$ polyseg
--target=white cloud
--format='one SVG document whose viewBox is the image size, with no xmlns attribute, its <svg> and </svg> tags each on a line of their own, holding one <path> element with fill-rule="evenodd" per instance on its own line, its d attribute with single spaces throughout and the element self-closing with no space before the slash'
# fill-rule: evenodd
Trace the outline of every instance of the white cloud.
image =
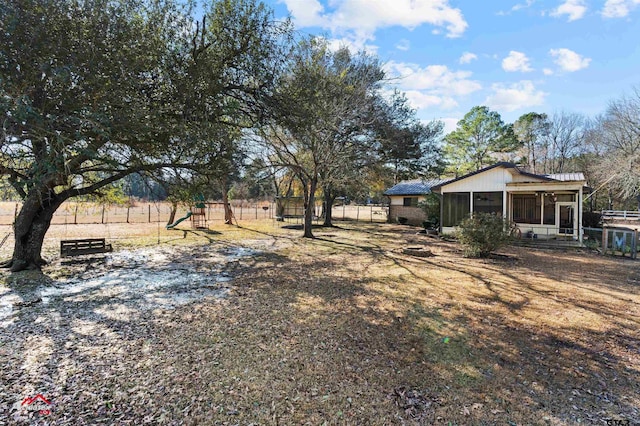
<svg viewBox="0 0 640 426">
<path fill-rule="evenodd" d="M 558 49 L 551 49 L 549 52 L 551 56 L 555 58 L 554 61 L 564 71 L 570 72 L 574 72 L 588 67 L 591 61 L 591 58 L 586 58 L 573 51 L 569 49 L 563 48 Z"/>
<path fill-rule="evenodd" d="M 452 38 L 461 36 L 465 31 L 468 25 L 460 9 L 451 7 L 448 0 L 396 0 L 392 2 L 387 0 L 330 0 L 327 9 L 317 0 L 280 0 L 285 3 L 292 16 L 297 27 L 319 27 L 329 30 L 338 37 L 342 37 L 346 35 L 357 44 L 365 44 L 368 40 L 375 40 L 375 32 L 379 29 L 387 27 L 399 26 L 411 29 L 427 24 L 446 31 L 446 36 Z"/>
<path fill-rule="evenodd" d="M 444 65 L 430 65 L 422 68 L 418 65 L 409 63 L 400 63 L 392 61 L 384 65 L 384 67 L 390 77 L 396 77 L 400 86 L 405 90 L 410 90 L 429 91 L 433 94 L 455 96 L 462 96 L 470 94 L 482 88 L 479 82 L 470 79 L 472 73 L 468 71 L 453 71 Z"/>
<path fill-rule="evenodd" d="M 515 111 L 521 109 L 543 105 L 547 93 L 536 89 L 532 81 L 524 80 L 519 82 L 508 85 L 497 83 L 492 85 L 493 93 L 487 97 L 484 103 L 490 107 L 497 110 L 509 112 Z"/>
<path fill-rule="evenodd" d="M 317 0 L 285 0 L 284 2 L 294 18 L 296 26 L 301 27 L 311 27 L 315 26 L 324 27 L 328 24 L 325 17 L 321 15 L 324 9 L 320 2 Z"/>
<path fill-rule="evenodd" d="M 551 12 L 551 16 L 560 17 L 564 15 L 568 15 L 568 22 L 569 22 L 581 19 L 585 15 L 587 8 L 585 5 L 584 0 L 567 0 L 555 9 Z"/>
<path fill-rule="evenodd" d="M 506 11 L 501 11 L 497 12 L 498 15 L 503 16 L 509 15 L 513 12 L 516 12 L 520 10 L 529 8 L 534 4 L 536 0 L 526 0 L 526 2 L 524 3 L 519 3 L 513 6 L 509 11 L 505 12 Z"/>
<path fill-rule="evenodd" d="M 460 118 L 448 117 L 443 117 L 438 119 L 438 120 L 443 122 L 444 124 L 444 133 L 445 135 L 457 129 L 457 123 L 460 121 L 461 117 Z"/>
<path fill-rule="evenodd" d="M 483 88 L 480 83 L 471 79 L 472 73 L 467 71 L 454 71 L 443 65 L 432 65 L 424 67 L 415 64 L 395 62 L 391 61 L 384 66 L 387 76 L 405 93 L 411 104 L 415 109 L 419 109 L 436 107 L 443 110 L 450 110 L 459 107 L 457 98 L 466 96 Z"/>
<path fill-rule="evenodd" d="M 410 41 L 406 39 L 402 39 L 397 43 L 395 47 L 400 50 L 404 51 L 408 51 L 410 48 Z"/>
<path fill-rule="evenodd" d="M 513 6 L 511 10 L 513 11 L 517 11 L 523 9 L 529 8 L 530 7 L 534 4 L 536 0 L 525 0 L 527 1 L 523 4 L 517 4 Z"/>
<path fill-rule="evenodd" d="M 640 0 L 607 0 L 604 5 L 602 12 L 602 16 L 606 18 L 620 18 L 628 16 L 629 14 L 636 6 L 640 5 Z"/>
<path fill-rule="evenodd" d="M 415 109 L 421 109 L 435 107 L 440 107 L 438 108 L 449 110 L 457 107 L 458 103 L 452 97 L 446 96 L 440 96 L 415 90 L 408 90 L 404 92 L 411 105 Z"/>
<path fill-rule="evenodd" d="M 544 68 L 543 70 L 543 74 L 547 76 L 553 75 L 554 73 L 552 69 L 548 68 Z"/>
<path fill-rule="evenodd" d="M 504 71 L 511 72 L 528 72 L 533 71 L 529 63 L 529 59 L 524 53 L 516 51 L 510 51 L 508 56 L 503 59 L 502 63 L 502 67 Z"/>
<path fill-rule="evenodd" d="M 459 63 L 462 64 L 467 64 L 478 58 L 476 54 L 469 52 L 464 52 L 460 58 L 459 59 Z"/>
</svg>

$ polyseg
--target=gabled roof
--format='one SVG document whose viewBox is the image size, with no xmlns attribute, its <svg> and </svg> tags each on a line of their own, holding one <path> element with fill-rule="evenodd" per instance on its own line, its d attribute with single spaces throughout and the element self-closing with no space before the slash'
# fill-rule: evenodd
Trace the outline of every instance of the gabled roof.
<svg viewBox="0 0 640 426">
<path fill-rule="evenodd" d="M 445 181 L 441 184 L 433 186 L 432 189 L 438 189 L 445 185 L 453 183 L 490 170 L 495 168 L 502 167 L 510 170 L 510 172 L 529 177 L 541 182 L 562 182 L 585 181 L 583 173 L 573 173 L 551 174 L 546 175 L 530 173 L 519 168 L 513 163 L 507 162 L 499 162 L 492 165 L 456 178 Z"/>
<path fill-rule="evenodd" d="M 418 179 L 408 180 L 400 182 L 384 192 L 384 195 L 390 196 L 399 195 L 422 195 L 430 193 L 432 188 L 442 184 L 448 180 L 444 179 L 432 179 L 428 180 Z"/>
</svg>

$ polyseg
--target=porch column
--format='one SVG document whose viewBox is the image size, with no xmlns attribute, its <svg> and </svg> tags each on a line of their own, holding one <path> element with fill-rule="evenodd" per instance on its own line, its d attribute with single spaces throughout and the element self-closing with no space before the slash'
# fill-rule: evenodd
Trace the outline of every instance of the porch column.
<svg viewBox="0 0 640 426">
<path fill-rule="evenodd" d="M 505 220 L 511 221 L 511 217 L 508 217 L 508 210 L 509 212 L 508 205 L 509 201 L 508 196 L 508 192 L 505 190 L 503 190 L 503 210 L 502 215 Z"/>
<path fill-rule="evenodd" d="M 470 191 L 470 216 L 472 216 L 474 211 L 474 192 L 472 191 Z"/>
<path fill-rule="evenodd" d="M 439 233 L 442 234 L 443 232 L 443 228 L 444 208 L 444 194 L 440 188 L 440 194 L 439 192 L 440 198 L 440 212 L 439 229 Z"/>
<path fill-rule="evenodd" d="M 583 188 L 581 185 L 578 192 L 577 207 L 578 223 L 577 221 L 578 229 L 578 238 L 580 243 L 583 243 L 583 232 L 584 234 L 582 221 L 583 219 Z"/>
</svg>

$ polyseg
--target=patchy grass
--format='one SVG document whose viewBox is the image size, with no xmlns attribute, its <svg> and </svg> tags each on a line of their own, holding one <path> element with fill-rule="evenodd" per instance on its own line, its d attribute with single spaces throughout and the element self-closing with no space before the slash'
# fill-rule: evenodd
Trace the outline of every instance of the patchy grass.
<svg viewBox="0 0 640 426">
<path fill-rule="evenodd" d="M 317 229 L 315 240 L 299 239 L 300 231 L 284 230 L 270 221 L 252 223 L 242 228 L 222 227 L 214 235 L 193 233 L 162 244 L 199 244 L 203 254 L 239 244 L 260 249 L 260 254 L 234 264 L 230 295 L 222 301 L 206 301 L 175 309 L 131 314 L 131 319 L 94 316 L 101 306 L 69 304 L 48 324 L 37 306 L 22 310 L 19 325 L 0 330 L 0 360 L 5 367 L 0 374 L 0 415 L 11 415 L 10 405 L 26 392 L 49 392 L 55 404 L 52 414 L 39 420 L 62 424 L 116 423 L 193 424 L 506 424 L 530 425 L 611 424 L 614 419 L 636 425 L 640 420 L 640 270 L 636 261 L 602 257 L 585 252 L 532 250 L 510 246 L 493 259 L 464 259 L 457 244 L 414 234 L 412 228 L 394 225 L 345 224 L 341 228 Z M 435 256 L 415 257 L 401 253 L 406 246 L 428 248 Z M 16 287 L 15 275 L 7 286 Z"/>
</svg>

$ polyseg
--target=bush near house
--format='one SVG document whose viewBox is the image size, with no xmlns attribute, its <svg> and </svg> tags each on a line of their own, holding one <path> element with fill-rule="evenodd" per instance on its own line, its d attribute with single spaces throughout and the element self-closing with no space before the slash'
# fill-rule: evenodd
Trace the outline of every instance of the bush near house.
<svg viewBox="0 0 640 426">
<path fill-rule="evenodd" d="M 598 228 L 602 226 L 602 215 L 597 212 L 583 212 L 582 223 L 584 227 L 593 228 Z"/>
<path fill-rule="evenodd" d="M 510 238 L 505 222 L 501 217 L 491 213 L 475 213 L 474 215 L 463 220 L 460 224 L 456 233 L 457 238 L 463 246 L 464 257 L 488 257 L 490 253 L 500 248 L 508 243 Z"/>
</svg>

